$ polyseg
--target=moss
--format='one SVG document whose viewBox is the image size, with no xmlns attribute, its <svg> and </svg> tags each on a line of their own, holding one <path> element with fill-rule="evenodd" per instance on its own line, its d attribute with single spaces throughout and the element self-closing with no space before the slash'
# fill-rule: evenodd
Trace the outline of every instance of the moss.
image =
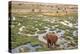
<svg viewBox="0 0 80 54">
<path fill-rule="evenodd" d="M 36 33 L 40 34 L 45 33 L 47 32 L 44 30 L 40 30 L 40 31 Z"/>
<path fill-rule="evenodd" d="M 32 45 L 40 44 L 40 42 L 37 38 L 28 36 L 14 36 L 16 37 L 11 39 L 13 39 L 11 43 L 12 43 L 12 48 L 18 47 L 18 46 L 26 44 L 29 42 L 31 42 Z M 14 40 L 16 41 L 13 41 Z"/>
<path fill-rule="evenodd" d="M 59 23 L 59 21 L 62 21 L 67 20 L 71 22 L 71 23 L 75 23 L 77 20 L 77 16 L 72 16 L 74 17 L 70 16 L 59 16 L 61 17 L 57 16 L 53 17 L 54 16 L 46 16 L 46 15 L 41 17 L 37 16 L 39 15 L 35 13 L 29 14 L 31 13 L 27 14 L 16 14 L 18 13 L 15 14 L 16 20 L 14 21 L 12 21 L 12 25 L 16 25 L 15 26 L 14 28 L 11 28 L 11 40 L 12 48 L 15 48 L 21 45 L 27 44 L 29 42 L 33 45 L 31 46 L 40 45 L 42 44 L 38 39 L 34 37 L 30 37 L 29 35 L 29 37 L 27 36 L 16 34 L 19 32 L 19 28 L 22 26 L 23 26 L 27 27 L 25 29 L 24 28 L 22 32 L 26 34 L 35 34 L 36 30 L 37 31 L 36 29 L 37 27 L 40 31 L 36 33 L 38 33 L 41 34 L 47 32 L 44 30 L 47 30 L 43 27 L 47 27 L 52 28 L 49 30 L 54 31 L 56 28 L 64 30 L 65 32 L 65 30 L 69 30 L 71 32 L 66 31 L 64 35 L 65 37 L 64 36 L 65 39 L 69 39 L 69 40 L 71 39 L 66 37 L 67 36 L 68 36 L 72 37 L 75 41 L 74 41 L 76 44 L 77 45 L 78 40 L 77 42 L 78 37 L 73 37 L 72 32 L 75 30 L 78 30 L 73 27 L 71 28 L 62 24 Z M 51 18 L 55 18 L 56 19 L 55 23 L 51 23 L 46 21 L 43 21 L 45 17 L 48 18 L 53 19 Z M 45 51 L 50 50 L 56 50 L 56 48 L 52 49 L 46 48 L 48 47 L 43 46 L 42 48 L 36 50 L 39 51 L 44 51 L 47 50 Z M 53 30 L 52 26 L 56 26 L 54 25 L 59 25 L 54 29 Z M 18 23 L 21 23 L 21 26 L 17 26 Z M 24 18 L 24 17 L 21 16 L 28 16 Z M 73 17 L 69 19 L 68 20 L 69 17 Z M 59 32 L 61 31 L 56 31 Z M 36 21 L 38 22 L 35 22 Z M 42 25 L 39 25 L 40 24 Z"/>
</svg>

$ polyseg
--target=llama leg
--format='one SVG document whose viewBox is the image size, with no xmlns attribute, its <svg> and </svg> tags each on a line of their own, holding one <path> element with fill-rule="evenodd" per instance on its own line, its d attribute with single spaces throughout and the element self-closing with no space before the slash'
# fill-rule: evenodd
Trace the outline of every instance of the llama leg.
<svg viewBox="0 0 80 54">
<path fill-rule="evenodd" d="M 47 44 L 48 46 L 49 49 L 49 43 Z"/>
<path fill-rule="evenodd" d="M 51 46 L 53 46 L 53 42 L 51 42 Z"/>
<path fill-rule="evenodd" d="M 47 45 L 49 49 L 49 41 L 47 39 Z"/>
</svg>

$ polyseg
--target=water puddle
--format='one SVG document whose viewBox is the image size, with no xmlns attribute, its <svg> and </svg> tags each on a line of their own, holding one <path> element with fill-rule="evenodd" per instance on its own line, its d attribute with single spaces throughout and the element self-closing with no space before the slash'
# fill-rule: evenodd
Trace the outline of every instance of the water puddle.
<svg viewBox="0 0 80 54">
<path fill-rule="evenodd" d="M 40 45 L 33 45 L 33 47 L 31 43 L 26 43 L 28 44 L 22 45 L 14 49 L 12 49 L 12 53 L 17 53 L 22 52 L 26 49 L 28 49 L 28 52 L 32 52 L 36 51 L 37 48 L 42 48 L 42 46 Z M 21 51 L 21 49 L 22 49 L 22 50 Z M 26 51 L 27 53 L 27 50 Z"/>
</svg>

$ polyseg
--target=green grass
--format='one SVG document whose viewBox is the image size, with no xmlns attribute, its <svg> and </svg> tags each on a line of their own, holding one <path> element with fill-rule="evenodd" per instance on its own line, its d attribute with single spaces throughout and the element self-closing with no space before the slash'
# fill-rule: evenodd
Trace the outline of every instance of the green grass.
<svg viewBox="0 0 80 54">
<path fill-rule="evenodd" d="M 71 16 L 73 18 L 69 19 L 68 17 L 71 17 L 69 16 L 61 16 L 63 17 L 59 16 L 61 17 L 58 16 L 54 18 L 59 21 L 57 21 L 55 23 L 51 23 L 46 21 L 43 21 L 45 17 L 43 16 L 41 17 L 37 16 L 38 14 L 31 13 L 33 14 L 15 14 L 16 20 L 14 21 L 12 21 L 12 25 L 16 25 L 15 26 L 13 29 L 11 26 L 11 38 L 12 42 L 11 40 L 12 48 L 16 48 L 16 47 L 29 43 L 27 42 L 31 42 L 32 45 L 39 45 L 37 44 L 42 45 L 42 44 L 38 39 L 38 38 L 33 37 L 29 37 L 25 35 L 26 36 L 17 34 L 19 32 L 19 28 L 23 26 L 27 27 L 25 29 L 24 28 L 22 32 L 26 34 L 35 34 L 36 30 L 37 32 L 36 28 L 38 28 L 40 31 L 36 33 L 45 33 L 45 27 L 44 29 L 45 26 L 51 28 L 51 30 L 55 30 L 57 28 L 62 30 L 66 31 L 65 34 L 64 33 L 65 39 L 70 39 L 65 37 L 67 36 L 68 36 L 72 37 L 75 41 L 73 41 L 77 44 L 78 41 L 77 40 L 78 38 L 77 37 L 73 37 L 72 33 L 73 31 L 77 30 L 77 29 L 73 27 L 71 28 L 62 24 L 59 23 L 60 20 L 61 21 L 67 20 L 74 24 L 75 22 L 76 24 L 77 19 L 77 15 L 72 16 L 74 17 Z M 46 47 L 42 46 L 44 47 L 36 50 L 41 51 L 50 50 L 52 49 L 50 49 Z M 46 18 L 50 18 L 51 19 L 55 17 L 52 16 L 46 16 Z M 56 26 L 54 25 L 59 25 L 54 29 L 50 27 L 54 26 Z M 20 27 L 19 25 L 18 27 L 18 23 L 21 23 Z M 21 16 L 23 16 L 28 16 L 25 18 Z M 68 32 L 65 30 L 69 30 L 69 32 Z M 59 32 L 61 31 L 56 31 Z M 52 51 L 53 50 L 54 50 L 53 48 Z M 38 22 L 35 22 L 36 21 Z M 39 25 L 40 24 L 42 25 Z"/>
<path fill-rule="evenodd" d="M 12 43 L 11 41 L 12 45 L 12 48 L 16 48 L 16 47 L 29 43 L 30 41 L 32 45 L 40 44 L 40 40 L 39 42 L 37 38 L 25 36 L 17 35 L 18 36 L 14 36 L 10 37 L 12 38 Z"/>
<path fill-rule="evenodd" d="M 17 35 L 12 37 L 12 43 L 11 41 L 12 45 L 12 48 L 15 48 L 19 46 L 27 43 L 28 41 L 29 43 L 28 37 L 26 36 Z M 14 37 L 14 38 L 13 39 L 13 37 Z"/>
</svg>

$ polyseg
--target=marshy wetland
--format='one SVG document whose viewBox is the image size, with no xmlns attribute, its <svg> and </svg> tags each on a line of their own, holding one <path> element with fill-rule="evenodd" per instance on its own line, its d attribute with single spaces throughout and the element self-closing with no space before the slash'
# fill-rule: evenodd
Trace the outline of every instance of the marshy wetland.
<svg viewBox="0 0 80 54">
<path fill-rule="evenodd" d="M 62 16 L 60 15 L 59 17 L 59 14 L 54 16 L 55 15 L 49 14 L 47 16 L 46 11 L 44 14 L 39 12 L 34 12 L 24 13 L 26 11 L 24 11 L 21 13 L 22 12 L 14 12 L 16 11 L 12 12 L 11 19 L 10 17 L 11 23 L 10 21 L 11 25 L 9 25 L 11 29 L 11 36 L 10 34 L 11 38 L 11 49 L 12 53 L 27 52 L 46 51 L 62 50 L 77 49 L 78 47 L 78 17 L 77 13 L 75 13 L 67 15 L 62 15 Z M 58 47 L 54 47 L 54 46 L 53 44 L 52 48 L 48 48 L 47 45 L 46 34 L 50 33 L 48 32 L 53 32 L 51 33 L 55 32 L 55 33 L 58 37 L 58 39 L 56 43 L 56 44 L 60 45 Z M 18 5 L 14 6 L 14 3 L 13 6 L 12 10 L 17 10 L 19 11 L 19 9 L 21 10 L 21 6 L 23 7 L 23 5 L 19 4 L 20 7 L 16 6 Z M 25 7 L 23 8 L 22 9 L 23 11 L 23 9 L 26 10 L 27 8 Z M 36 7 L 36 6 L 33 5 L 33 7 L 37 8 Z M 23 4 L 25 5 L 25 3 Z M 43 5 L 45 5 L 44 3 Z"/>
<path fill-rule="evenodd" d="M 61 17 L 47 16 L 31 15 L 30 16 L 26 15 L 26 17 L 22 16 L 14 16 L 12 17 L 11 32 L 12 47 L 13 53 L 14 51 L 18 52 L 20 52 L 16 50 L 19 50 L 21 48 L 26 48 L 24 47 L 28 48 L 28 51 L 39 51 L 52 50 L 67 49 L 73 49 L 77 48 L 78 34 L 77 36 L 78 30 L 77 32 L 78 27 L 76 26 L 78 26 L 77 21 L 77 16 L 67 16 Z M 46 42 L 47 43 L 44 37 L 45 37 L 48 32 L 55 32 L 59 37 L 62 36 L 63 36 L 63 38 L 59 40 L 58 44 L 62 46 L 56 48 L 52 47 L 54 48 L 52 49 L 47 48 Z M 15 17 L 15 21 L 14 19 Z M 27 53 L 27 50 L 26 51 Z"/>
</svg>

